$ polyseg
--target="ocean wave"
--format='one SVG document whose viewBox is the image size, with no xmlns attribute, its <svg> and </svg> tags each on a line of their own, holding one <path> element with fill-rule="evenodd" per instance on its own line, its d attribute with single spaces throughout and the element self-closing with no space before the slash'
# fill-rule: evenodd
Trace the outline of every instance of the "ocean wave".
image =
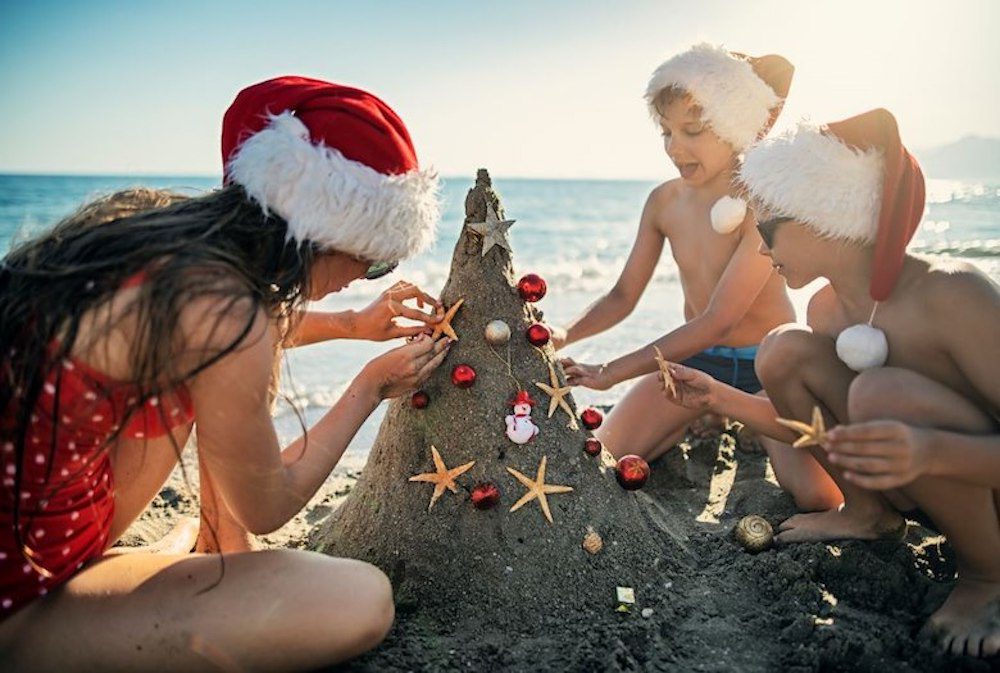
<svg viewBox="0 0 1000 673">
<path fill-rule="evenodd" d="M 910 248 L 912 252 L 925 254 L 946 255 L 960 257 L 979 258 L 1000 257 L 1000 239 L 982 239 L 959 241 L 942 240 L 930 242 L 915 238 Z"/>
</svg>

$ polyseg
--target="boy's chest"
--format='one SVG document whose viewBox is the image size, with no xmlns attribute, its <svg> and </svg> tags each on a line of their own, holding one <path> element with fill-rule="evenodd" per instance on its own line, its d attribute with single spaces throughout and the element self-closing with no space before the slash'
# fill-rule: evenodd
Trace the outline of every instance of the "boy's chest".
<svg viewBox="0 0 1000 673">
<path fill-rule="evenodd" d="M 673 227 L 668 236 L 672 256 L 676 263 L 683 279 L 688 280 L 703 279 L 717 281 L 727 266 L 739 243 L 739 233 L 734 233 L 723 235 L 717 233 L 712 229 L 707 217 L 702 221 L 695 221 L 682 226 Z"/>
</svg>

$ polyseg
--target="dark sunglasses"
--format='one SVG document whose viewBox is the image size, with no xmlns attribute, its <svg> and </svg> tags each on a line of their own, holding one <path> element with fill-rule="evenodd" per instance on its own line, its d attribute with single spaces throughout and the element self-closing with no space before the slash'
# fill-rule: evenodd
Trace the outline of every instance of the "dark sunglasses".
<svg viewBox="0 0 1000 673">
<path fill-rule="evenodd" d="M 773 247 L 773 241 L 777 228 L 782 224 L 794 220 L 794 218 L 781 216 L 773 218 L 757 224 L 757 229 L 761 237 L 765 244 L 769 249 Z"/>
<path fill-rule="evenodd" d="M 399 262 L 377 262 L 369 266 L 364 276 L 365 280 L 375 280 L 383 277 L 394 271 L 398 266 Z"/>
</svg>

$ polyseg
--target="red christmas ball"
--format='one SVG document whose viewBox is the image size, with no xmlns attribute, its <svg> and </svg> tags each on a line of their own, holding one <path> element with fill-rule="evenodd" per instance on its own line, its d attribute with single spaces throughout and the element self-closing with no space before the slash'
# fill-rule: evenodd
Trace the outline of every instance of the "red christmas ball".
<svg viewBox="0 0 1000 673">
<path fill-rule="evenodd" d="M 471 496 L 472 504 L 478 509 L 485 510 L 493 508 L 500 501 L 500 492 L 497 486 L 490 482 L 479 483 L 472 489 Z"/>
<path fill-rule="evenodd" d="M 598 410 L 592 407 L 586 409 L 581 412 L 580 417 L 585 428 L 589 430 L 594 430 L 600 427 L 603 421 L 603 414 Z"/>
<path fill-rule="evenodd" d="M 602 443 L 597 438 L 591 437 L 586 439 L 584 446 L 584 451 L 591 456 L 596 456 L 600 455 L 603 447 Z"/>
<path fill-rule="evenodd" d="M 648 463 L 642 458 L 636 455 L 626 455 L 618 460 L 616 468 L 616 474 L 619 484 L 625 489 L 630 491 L 640 489 L 646 482 L 650 475 L 650 469 Z"/>
<path fill-rule="evenodd" d="M 460 388 L 468 388 L 472 387 L 476 379 L 476 371 L 470 366 L 466 364 L 459 364 L 453 368 L 451 377 L 453 384 Z"/>
<path fill-rule="evenodd" d="M 424 390 L 420 390 L 413 393 L 410 400 L 412 408 L 420 410 L 425 409 L 429 404 L 430 399 L 428 394 Z"/>
<path fill-rule="evenodd" d="M 535 323 L 528 327 L 526 334 L 527 339 L 532 345 L 540 348 L 549 342 L 551 335 L 550 330 L 544 325 L 540 323 Z"/>
<path fill-rule="evenodd" d="M 517 285 L 519 293 L 522 299 L 527 302 L 536 302 L 542 299 L 545 295 L 547 291 L 547 284 L 538 274 L 530 273 L 525 275 L 519 280 Z"/>
</svg>

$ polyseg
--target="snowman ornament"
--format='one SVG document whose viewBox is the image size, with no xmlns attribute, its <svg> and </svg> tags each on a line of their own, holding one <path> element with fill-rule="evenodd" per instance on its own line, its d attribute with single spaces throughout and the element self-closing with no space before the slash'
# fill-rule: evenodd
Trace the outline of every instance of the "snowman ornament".
<svg viewBox="0 0 1000 673">
<path fill-rule="evenodd" d="M 534 402 L 527 391 L 521 389 L 511 402 L 513 409 L 513 413 L 506 416 L 506 434 L 511 441 L 519 445 L 527 443 L 539 434 L 540 430 L 532 421 L 530 415 Z"/>
</svg>

